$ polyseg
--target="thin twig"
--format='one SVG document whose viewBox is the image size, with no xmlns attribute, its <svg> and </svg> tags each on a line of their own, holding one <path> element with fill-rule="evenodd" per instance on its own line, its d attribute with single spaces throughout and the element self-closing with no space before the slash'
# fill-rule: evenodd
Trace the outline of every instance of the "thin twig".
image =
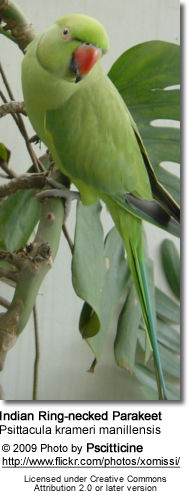
<svg viewBox="0 0 188 491">
<path fill-rule="evenodd" d="M 25 141 L 25 143 L 29 153 L 36 172 L 39 172 L 40 170 L 44 170 L 44 168 L 42 164 L 38 159 L 35 153 L 29 140 L 29 137 L 26 130 L 21 114 L 17 113 L 19 114 L 12 113 L 12 117 L 13 117 Z M 10 100 L 15 102 L 15 99 L 12 91 L 9 84 L 5 73 L 1 64 L 0 62 L 0 72 L 5 86 L 10 99 Z M 4 102 L 9 102 L 6 100 L 4 100 Z"/>
<path fill-rule="evenodd" d="M 0 166 L 6 173 L 10 178 L 18 178 L 17 174 L 10 168 L 6 162 L 0 162 Z"/>
<path fill-rule="evenodd" d="M 4 71 L 1 62 L 0 64 L 0 72 L 5 86 L 10 99 L 13 100 L 14 100 L 14 97 L 10 86 Z"/>
<path fill-rule="evenodd" d="M 31 143 L 30 145 L 29 137 L 26 130 L 22 117 L 20 114 L 15 115 L 14 113 L 13 117 L 16 117 L 17 115 L 18 126 L 21 133 L 23 137 L 28 151 L 32 161 L 34 168 L 36 172 L 39 172 L 44 170 L 44 166 L 41 164 L 36 155 L 33 149 Z"/>
<path fill-rule="evenodd" d="M 0 96 L 2 100 L 5 104 L 8 104 L 10 102 L 1 90 L 0 92 Z M 16 124 L 20 131 L 20 129 L 19 124 L 17 116 L 17 114 L 13 113 L 11 115 L 13 118 Z M 2 65 L 0 65 L 1 67 L 1 71 L 2 69 Z M 3 75 L 5 76 L 4 72 L 3 70 Z M 13 100 L 12 102 L 14 102 Z"/>
<path fill-rule="evenodd" d="M 3 102 L 6 103 L 8 102 L 5 96 L 1 90 L 0 91 L 0 96 Z"/>
<path fill-rule="evenodd" d="M 34 367 L 33 386 L 33 400 L 37 400 L 38 380 L 39 371 L 40 351 L 39 331 L 38 313 L 37 312 L 36 304 L 35 303 L 33 310 L 34 327 L 35 341 L 35 358 Z"/>
<path fill-rule="evenodd" d="M 0 92 L 0 96 L 2 100 L 5 104 L 8 104 L 9 102 L 7 98 L 1 90 Z M 12 113 L 11 115 L 13 118 L 16 124 L 19 129 L 20 130 L 18 121 L 17 116 L 16 114 Z"/>
<path fill-rule="evenodd" d="M 10 305 L 10 302 L 1 296 L 0 297 L 0 305 L 4 307 L 6 309 L 8 309 Z"/>
</svg>

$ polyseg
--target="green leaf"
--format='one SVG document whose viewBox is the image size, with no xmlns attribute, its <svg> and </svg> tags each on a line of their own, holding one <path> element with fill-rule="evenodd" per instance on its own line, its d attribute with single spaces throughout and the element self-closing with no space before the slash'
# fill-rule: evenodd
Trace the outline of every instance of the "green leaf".
<svg viewBox="0 0 188 491">
<path fill-rule="evenodd" d="M 179 324 L 180 320 L 180 312 L 179 305 L 175 302 L 169 297 L 167 295 L 157 288 L 155 290 L 156 307 L 157 317 L 162 320 L 169 323 L 175 324 Z"/>
<path fill-rule="evenodd" d="M 152 400 L 157 400 L 158 398 L 158 394 L 156 381 L 155 377 L 153 373 L 149 368 L 137 363 L 135 366 L 134 373 L 136 377 L 141 383 L 144 388 L 145 391 L 146 387 L 148 392 L 148 389 L 150 394 L 149 399 Z"/>
<path fill-rule="evenodd" d="M 178 400 L 179 402 L 180 398 L 180 388 L 175 386 L 171 384 L 168 384 L 167 387 L 167 394 L 168 400 L 174 401 Z"/>
<path fill-rule="evenodd" d="M 129 292 L 119 318 L 117 332 L 115 340 L 114 349 L 115 357 L 117 364 L 128 369 L 131 373 L 134 369 L 137 343 L 138 338 L 140 341 L 140 329 L 138 332 L 138 328 L 142 318 L 143 328 L 141 341 L 145 356 L 145 364 L 149 359 L 152 352 L 151 345 L 147 336 L 142 317 L 141 308 L 133 282 L 134 281 L 130 281 L 130 285 Z M 154 319 L 155 317 L 155 289 L 154 284 L 153 261 L 148 256 L 148 250 L 146 236 L 144 236 L 144 242 L 145 256 L 147 280 L 148 282 L 153 314 Z"/>
<path fill-rule="evenodd" d="M 179 354 L 180 350 L 180 336 L 177 330 L 169 324 L 168 324 L 164 322 L 159 319 L 157 319 L 156 327 L 157 331 L 157 336 L 158 342 L 171 351 L 175 353 Z M 140 344 L 143 351 L 145 351 L 145 331 L 143 321 L 140 324 L 140 328 L 138 332 L 138 339 Z"/>
<path fill-rule="evenodd" d="M 165 275 L 169 285 L 172 291 L 177 298 L 180 299 L 180 258 L 176 247 L 173 241 L 169 239 L 165 239 L 162 243 L 161 248 L 161 255 L 162 263 Z"/>
<path fill-rule="evenodd" d="M 135 367 L 134 373 L 137 379 L 140 381 L 141 385 L 141 389 L 144 396 L 146 400 L 158 400 L 158 396 L 155 376 L 153 372 L 147 367 L 146 367 L 141 364 L 137 363 Z M 168 400 L 179 400 L 180 396 L 179 389 L 175 387 L 171 384 L 170 383 L 166 383 L 167 394 Z"/>
<path fill-rule="evenodd" d="M 160 181 L 178 202 L 179 200 L 179 179 L 161 167 L 160 163 L 171 161 L 176 163 L 180 161 L 180 139 L 179 128 L 172 128 L 170 120 L 174 120 L 179 121 L 180 113 L 179 89 L 174 87 L 180 83 L 180 47 L 174 44 L 162 41 L 150 41 L 135 46 L 124 53 L 120 57 L 114 64 L 109 72 L 109 76 L 119 91 L 126 103 L 137 125 L 157 176 Z M 164 120 L 164 125 L 159 127 L 151 123 L 157 120 Z"/>
<path fill-rule="evenodd" d="M 128 370 L 132 373 L 134 368 L 136 351 L 137 341 L 137 333 L 140 321 L 141 315 L 141 308 L 138 299 L 136 291 L 134 285 L 132 284 L 127 297 L 119 318 L 117 332 L 114 345 L 114 349 L 115 359 L 118 365 Z"/>
<path fill-rule="evenodd" d="M 161 345 L 159 345 L 159 349 L 162 366 L 164 371 L 170 375 L 170 376 L 175 377 L 179 379 L 180 377 L 180 361 L 176 354 L 169 351 L 168 349 Z"/>
<path fill-rule="evenodd" d="M 0 208 L 0 246 L 1 246 L 11 252 L 25 246 L 35 226 L 39 219 L 41 206 L 39 200 L 33 198 L 33 190 L 22 190 L 9 197 L 1 203 Z"/>
<path fill-rule="evenodd" d="M 6 148 L 4 144 L 0 142 L 0 162 L 8 162 L 9 160 L 10 155 L 10 151 Z"/>
<path fill-rule="evenodd" d="M 95 206 L 87 207 L 83 206 L 80 201 L 77 206 L 77 216 L 75 233 L 74 248 L 72 262 L 72 280 L 74 288 L 78 296 L 85 300 L 90 305 L 99 318 L 99 310 L 100 298 L 103 286 L 105 273 L 104 256 L 104 250 L 103 231 L 100 219 L 101 206 L 98 202 Z M 84 331 L 84 337 L 88 337 L 90 334 L 90 328 L 88 333 L 81 319 L 80 327 L 83 334 Z M 99 319 L 96 323 L 96 333 L 100 326 Z M 87 322 L 89 320 L 87 316 Z"/>
<path fill-rule="evenodd" d="M 159 342 L 164 346 L 170 350 L 176 353 L 180 353 L 180 336 L 176 329 L 170 325 L 166 324 L 162 321 L 158 319 L 157 324 L 157 337 Z"/>
<path fill-rule="evenodd" d="M 129 276 L 130 275 L 128 265 L 124 256 L 125 252 L 121 237 L 119 235 L 115 227 L 110 230 L 105 240 L 104 247 L 104 252 L 105 274 L 103 288 L 100 299 L 99 313 L 101 324 L 100 330 L 96 336 L 88 340 L 88 343 L 94 353 L 96 358 L 99 359 L 102 351 L 105 339 L 106 333 L 113 319 L 117 308 L 120 303 L 122 295 L 124 294 L 127 287 Z"/>
<path fill-rule="evenodd" d="M 79 322 L 79 328 L 83 338 L 88 338 L 92 337 L 96 335 L 100 328 L 100 324 L 99 319 L 92 307 L 87 303 L 85 302 L 82 309 Z"/>
<path fill-rule="evenodd" d="M 100 215 L 101 207 L 99 203 L 93 206 L 87 207 L 78 202 L 77 211 L 77 217 L 74 248 L 72 264 L 72 275 L 73 285 L 76 292 L 86 302 L 83 307 L 80 318 L 80 329 L 84 337 L 98 360 L 102 351 L 106 332 L 109 327 L 126 286 L 126 282 L 129 275 L 127 263 L 124 257 L 124 248 L 120 237 L 115 227 L 109 232 L 104 243 L 103 236 L 103 232 L 100 220 Z"/>
</svg>

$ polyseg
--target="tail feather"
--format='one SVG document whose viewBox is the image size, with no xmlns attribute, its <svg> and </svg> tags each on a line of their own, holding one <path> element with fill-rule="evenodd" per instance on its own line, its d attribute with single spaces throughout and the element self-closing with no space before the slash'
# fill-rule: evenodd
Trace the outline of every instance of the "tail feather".
<svg viewBox="0 0 188 491">
<path fill-rule="evenodd" d="M 142 224 L 140 220 L 125 211 L 109 200 L 107 204 L 108 208 L 124 242 L 127 253 L 130 268 L 135 284 L 142 311 L 143 317 L 153 352 L 156 377 L 159 395 L 159 399 L 163 400 L 167 399 L 165 384 L 163 374 L 157 341 L 155 323 L 152 308 L 144 263 L 142 239 Z"/>
<path fill-rule="evenodd" d="M 139 259 L 137 251 L 136 251 L 129 240 L 129 246 L 126 239 L 126 248 L 129 261 L 130 267 L 134 280 L 141 306 L 143 317 L 146 327 L 149 339 L 153 350 L 155 369 L 158 388 L 159 394 L 159 398 L 163 400 L 167 398 L 165 384 L 163 374 L 158 347 L 156 334 L 156 330 L 149 291 L 146 273 L 145 266 L 143 262 Z"/>
</svg>

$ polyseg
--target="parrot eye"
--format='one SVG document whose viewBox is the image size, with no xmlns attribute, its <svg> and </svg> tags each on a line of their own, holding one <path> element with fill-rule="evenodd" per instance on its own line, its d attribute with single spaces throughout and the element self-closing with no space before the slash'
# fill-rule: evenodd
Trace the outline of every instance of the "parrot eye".
<svg viewBox="0 0 188 491">
<path fill-rule="evenodd" d="M 70 36 L 70 31 L 69 27 L 65 27 L 62 32 L 61 35 L 63 39 L 68 39 Z"/>
</svg>

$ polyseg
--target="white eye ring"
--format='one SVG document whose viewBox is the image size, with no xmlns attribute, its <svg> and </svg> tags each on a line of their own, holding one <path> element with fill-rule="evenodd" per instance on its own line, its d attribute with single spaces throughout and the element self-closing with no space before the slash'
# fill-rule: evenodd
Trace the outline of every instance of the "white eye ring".
<svg viewBox="0 0 188 491">
<path fill-rule="evenodd" d="M 63 39 L 68 39 L 70 36 L 70 31 L 69 27 L 65 27 L 62 32 L 61 35 Z"/>
</svg>

